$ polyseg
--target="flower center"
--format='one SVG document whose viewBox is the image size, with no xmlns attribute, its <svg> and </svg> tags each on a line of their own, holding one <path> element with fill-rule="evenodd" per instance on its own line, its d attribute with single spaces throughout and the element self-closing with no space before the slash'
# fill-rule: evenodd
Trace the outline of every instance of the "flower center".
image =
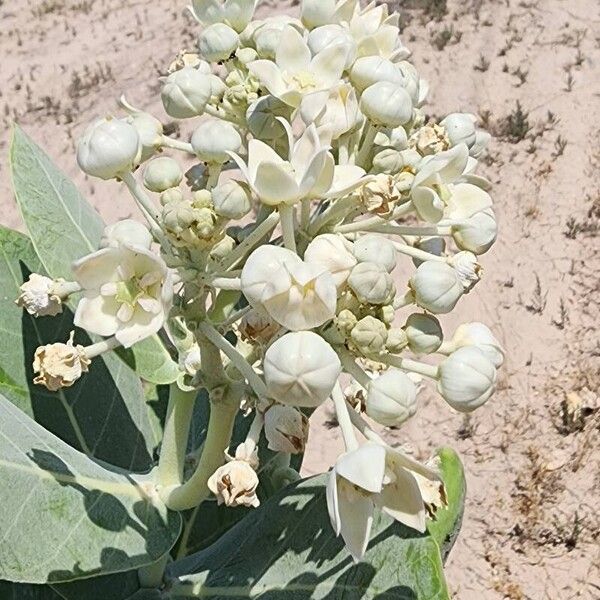
<svg viewBox="0 0 600 600">
<path fill-rule="evenodd" d="M 288 79 L 289 83 L 293 84 L 296 89 L 300 91 L 310 91 L 316 89 L 316 80 L 313 73 L 306 71 L 302 71 L 294 74 Z"/>
</svg>

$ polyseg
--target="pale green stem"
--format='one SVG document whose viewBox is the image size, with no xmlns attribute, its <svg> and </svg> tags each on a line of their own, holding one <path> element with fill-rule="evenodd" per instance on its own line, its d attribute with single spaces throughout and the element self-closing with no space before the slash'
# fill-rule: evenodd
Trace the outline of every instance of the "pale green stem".
<svg viewBox="0 0 600 600">
<path fill-rule="evenodd" d="M 260 435 L 264 425 L 264 415 L 257 410 L 255 414 L 247 435 L 245 441 L 246 450 L 250 454 L 255 450 L 258 445 L 260 439 Z"/>
<path fill-rule="evenodd" d="M 170 556 L 168 552 L 167 552 L 156 562 L 138 569 L 138 579 L 141 587 L 155 589 L 161 587 L 163 582 L 165 569 L 168 563 Z"/>
<path fill-rule="evenodd" d="M 447 257 L 439 256 L 414 247 L 409 245 L 397 242 L 393 242 L 394 247 L 399 253 L 404 254 L 413 258 L 424 261 L 434 261 L 447 263 L 448 261 Z"/>
<path fill-rule="evenodd" d="M 349 413 L 341 387 L 338 380 L 333 388 L 331 396 L 334 404 L 337 418 L 345 445 L 347 451 L 352 451 L 358 449 L 358 443 L 350 417 Z"/>
<path fill-rule="evenodd" d="M 221 268 L 227 268 L 234 265 L 241 260 L 262 241 L 265 236 L 269 235 L 279 222 L 280 216 L 278 212 L 273 212 L 268 216 L 259 224 L 255 228 L 221 263 Z"/>
<path fill-rule="evenodd" d="M 121 344 L 114 336 L 90 345 L 84 348 L 85 355 L 90 360 L 104 353 L 112 350 L 121 346 Z"/>
<path fill-rule="evenodd" d="M 358 365 L 348 351 L 344 348 L 336 348 L 337 352 L 344 370 L 354 378 L 362 387 L 367 388 L 371 381 L 371 379 L 367 373 Z"/>
<path fill-rule="evenodd" d="M 153 227 L 158 227 L 159 215 L 158 210 L 137 180 L 131 172 L 121 175 L 121 180 L 125 183 L 133 197 L 143 210 L 148 217 L 148 214 L 151 218 L 150 222 Z"/>
<path fill-rule="evenodd" d="M 281 227 L 284 246 L 296 254 L 295 227 L 295 211 L 294 207 L 281 203 L 278 208 L 281 218 Z"/>
<path fill-rule="evenodd" d="M 241 281 L 239 277 L 215 277 L 210 280 L 210 285 L 215 288 L 218 288 L 224 290 L 236 290 L 236 291 L 241 289 Z"/>
<path fill-rule="evenodd" d="M 163 437 L 157 471 L 157 484 L 163 487 L 181 484 L 183 482 L 184 466 L 189 432 L 197 391 L 182 391 L 177 384 L 171 384 Z"/>
<path fill-rule="evenodd" d="M 378 226 L 372 227 L 368 230 L 372 232 L 395 235 L 418 236 L 448 236 L 452 234 L 452 226 L 430 226 L 421 227 L 403 226 L 387 224 L 383 224 Z"/>
<path fill-rule="evenodd" d="M 388 218 L 383 218 L 378 216 L 374 216 L 363 220 L 340 225 L 336 227 L 336 232 L 343 234 L 360 231 L 368 231 L 381 225 L 389 224 L 392 221 L 412 211 L 413 209 L 412 202 L 407 202 L 401 206 L 396 208 Z"/>
<path fill-rule="evenodd" d="M 414 296 L 411 290 L 408 290 L 404 296 L 397 296 L 394 300 L 392 305 L 394 310 L 397 310 L 404 307 L 414 304 L 415 301 Z"/>
<path fill-rule="evenodd" d="M 225 338 L 211 325 L 206 322 L 201 322 L 198 327 L 199 331 L 213 344 L 228 357 L 232 364 L 242 375 L 248 382 L 248 383 L 259 397 L 267 397 L 266 385 L 254 370 L 253 368 L 232 344 Z"/>
<path fill-rule="evenodd" d="M 218 325 L 221 328 L 227 328 L 235 323 L 242 318 L 249 312 L 252 310 L 252 307 L 249 305 L 240 309 L 231 314 L 228 318 L 223 321 L 219 322 Z"/>
<path fill-rule="evenodd" d="M 363 138 L 360 143 L 360 147 L 356 156 L 356 164 L 368 170 L 370 166 L 370 156 L 373 149 L 374 141 L 378 131 L 378 127 L 367 121 L 365 126 L 366 128 Z"/>
<path fill-rule="evenodd" d="M 50 288 L 50 294 L 59 296 L 63 300 L 67 299 L 71 294 L 81 291 L 81 286 L 78 282 L 72 281 L 59 281 L 61 280 L 53 282 Z"/>
<path fill-rule="evenodd" d="M 377 358 L 380 362 L 404 370 L 416 373 L 432 379 L 437 380 L 439 372 L 438 366 L 428 364 L 410 359 L 389 354 Z"/>
<path fill-rule="evenodd" d="M 349 163 L 349 149 L 350 135 L 346 134 L 338 138 L 338 165 L 344 165 Z"/>
<path fill-rule="evenodd" d="M 300 225 L 300 228 L 305 232 L 309 224 L 310 219 L 311 201 L 310 199 L 303 199 L 301 202 Z"/>
<path fill-rule="evenodd" d="M 237 118 L 216 107 L 210 105 L 206 105 L 204 109 L 205 113 L 216 118 L 227 121 L 237 125 L 243 126 L 243 123 Z"/>
<path fill-rule="evenodd" d="M 342 199 L 338 199 L 331 203 L 323 212 L 316 216 L 308 228 L 308 232 L 310 236 L 314 236 L 329 222 L 335 219 L 342 219 L 357 206 L 357 198 L 351 195 Z"/>
<path fill-rule="evenodd" d="M 195 155 L 195 153 L 191 144 L 163 135 L 161 139 L 161 145 L 167 147 L 186 152 L 190 154 Z"/>
<path fill-rule="evenodd" d="M 208 179 L 206 185 L 206 189 L 210 191 L 218 184 L 219 177 L 222 171 L 223 165 L 219 163 L 207 163 Z"/>
</svg>

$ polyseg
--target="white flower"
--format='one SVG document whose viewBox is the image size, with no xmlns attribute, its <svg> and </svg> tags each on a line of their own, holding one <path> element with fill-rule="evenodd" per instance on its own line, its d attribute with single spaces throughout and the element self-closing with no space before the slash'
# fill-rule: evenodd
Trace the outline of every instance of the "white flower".
<svg viewBox="0 0 600 600">
<path fill-rule="evenodd" d="M 477 119 L 475 115 L 468 113 L 452 113 L 445 117 L 440 123 L 446 130 L 449 139 L 452 146 L 456 146 L 462 143 L 467 145 L 469 148 L 475 143 L 476 137 L 476 130 L 475 123 Z"/>
<path fill-rule="evenodd" d="M 215 212 L 220 216 L 230 219 L 240 219 L 250 212 L 252 207 L 249 191 L 246 186 L 234 180 L 228 180 L 222 184 L 212 189 L 212 199 Z"/>
<path fill-rule="evenodd" d="M 275 60 L 277 50 L 283 37 L 283 33 L 288 25 L 293 27 L 300 32 L 304 31 L 300 21 L 287 15 L 276 15 L 260 21 L 256 21 L 250 24 L 248 28 L 242 34 L 242 42 L 245 41 L 255 47 L 257 54 L 261 59 Z"/>
<path fill-rule="evenodd" d="M 67 343 L 56 343 L 38 347 L 34 355 L 33 370 L 37 375 L 33 380 L 35 384 L 41 384 L 51 391 L 56 391 L 62 388 L 71 386 L 86 372 L 91 361 L 86 355 L 84 347 L 80 345 L 74 345 L 73 340 L 74 332 L 71 333 Z"/>
<path fill-rule="evenodd" d="M 403 372 L 397 369 L 390 369 L 371 381 L 367 389 L 366 410 L 367 415 L 380 424 L 386 426 L 398 426 L 415 414 L 417 407 L 416 399 L 417 389 L 413 381 Z"/>
<path fill-rule="evenodd" d="M 402 85 L 404 81 L 403 76 L 397 66 L 387 59 L 376 56 L 360 57 L 353 65 L 349 75 L 351 82 L 360 93 L 372 85 L 378 82 L 387 82 Z"/>
<path fill-rule="evenodd" d="M 74 321 L 75 325 L 102 336 L 114 336 L 123 346 L 127 347 L 157 332 L 163 325 L 171 305 L 173 292 L 170 274 L 162 258 L 142 246 L 124 243 L 114 247 L 107 247 L 80 259 L 73 264 L 73 271 L 76 279 L 83 289 L 83 295 L 78 304 Z"/>
<path fill-rule="evenodd" d="M 131 171 L 139 162 L 142 150 L 137 130 L 128 121 L 112 118 L 98 119 L 89 125 L 77 145 L 77 161 L 79 166 L 86 174 L 106 180 L 114 178 Z"/>
<path fill-rule="evenodd" d="M 193 67 L 187 66 L 170 74 L 166 79 L 161 92 L 161 97 L 165 111 L 173 118 L 182 119 L 194 117 L 202 114 L 206 105 L 211 98 L 213 83 L 212 75 Z"/>
<path fill-rule="evenodd" d="M 316 28 L 311 31 L 308 36 L 307 43 L 313 55 L 317 54 L 332 45 L 337 44 L 342 45 L 346 54 L 345 69 L 351 67 L 356 57 L 357 50 L 357 46 L 355 41 L 349 32 L 348 29 L 337 24 L 331 23 Z"/>
<path fill-rule="evenodd" d="M 471 412 L 485 403 L 494 394 L 497 375 L 495 366 L 477 346 L 464 346 L 455 351 L 439 365 L 438 391 L 450 406 L 461 412 Z"/>
<path fill-rule="evenodd" d="M 192 0 L 192 12 L 198 21 L 205 25 L 209 25 L 217 23 L 225 23 L 239 33 L 249 24 L 254 14 L 257 0 Z"/>
<path fill-rule="evenodd" d="M 454 255 L 449 261 L 456 271 L 459 279 L 461 281 L 466 293 L 479 281 L 482 268 L 478 262 L 475 254 L 467 251 L 461 251 Z"/>
<path fill-rule="evenodd" d="M 312 57 L 310 49 L 297 29 L 288 24 L 282 32 L 280 41 L 276 51 L 275 62 L 263 59 L 248 63 L 248 69 L 266 87 L 269 92 L 287 104 L 296 108 L 300 106 L 302 98 L 305 94 L 321 90 L 328 90 L 339 81 L 345 65 L 347 53 L 345 47 L 340 44 L 335 44 L 326 48 Z"/>
<path fill-rule="evenodd" d="M 330 24 L 338 24 L 342 22 L 348 22 L 351 18 L 358 0 L 303 0 L 301 6 L 301 19 L 303 23 L 308 29 L 312 29 Z"/>
<path fill-rule="evenodd" d="M 53 279 L 35 273 L 31 273 L 27 281 L 22 284 L 19 289 L 20 293 L 15 303 L 26 310 L 28 314 L 36 317 L 47 316 L 53 316 L 62 313 L 62 298 L 54 291 L 55 283 Z"/>
<path fill-rule="evenodd" d="M 443 335 L 440 323 L 436 317 L 427 314 L 413 313 L 408 318 L 403 328 L 406 334 L 410 350 L 418 355 L 425 354 L 430 354 L 437 351 L 443 343 Z"/>
<path fill-rule="evenodd" d="M 308 418 L 299 410 L 291 406 L 286 406 L 275 404 L 265 411 L 264 420 L 264 430 L 265 436 L 268 442 L 268 448 L 276 452 L 283 452 L 291 454 L 303 453 L 308 436 L 309 426 Z"/>
<path fill-rule="evenodd" d="M 237 32 L 229 26 L 223 23 L 214 23 L 203 30 L 198 39 L 198 44 L 201 55 L 207 60 L 213 62 L 218 62 L 227 60 L 234 54 L 239 44 L 239 37 Z"/>
<path fill-rule="evenodd" d="M 425 261 L 419 266 L 409 282 L 409 286 L 413 291 L 416 303 L 423 308 L 435 314 L 442 314 L 450 312 L 464 293 L 464 287 L 455 268 L 443 262 L 433 261 Z"/>
<path fill-rule="evenodd" d="M 395 293 L 395 286 L 392 278 L 385 268 L 378 264 L 370 262 L 361 262 L 354 267 L 348 279 L 348 283 L 360 302 L 365 303 L 379 305 L 387 304 L 392 300 Z"/>
<path fill-rule="evenodd" d="M 215 118 L 211 118 L 204 121 L 196 128 L 191 138 L 191 144 L 194 151 L 200 160 L 209 163 L 224 164 L 229 160 L 231 152 L 238 152 L 242 144 L 241 136 L 232 124 L 223 121 Z"/>
<path fill-rule="evenodd" d="M 143 180 L 145 187 L 151 191 L 159 193 L 171 188 L 177 187 L 183 178 L 183 173 L 181 167 L 174 159 L 165 156 L 156 158 L 150 161 L 144 169 Z"/>
<path fill-rule="evenodd" d="M 353 267 L 356 265 L 357 261 L 352 252 L 352 244 L 346 240 L 343 236 L 334 234 L 322 234 L 314 238 L 305 250 L 304 258 L 305 262 L 322 267 L 328 271 L 332 276 L 337 288 L 340 289 L 344 286 Z"/>
<path fill-rule="evenodd" d="M 341 371 L 341 365 L 337 355 L 328 343 L 315 333 L 306 331 L 285 334 L 268 348 L 264 358 L 264 374 L 269 394 L 282 404 L 301 407 L 317 407 L 329 396 Z"/>
<path fill-rule="evenodd" d="M 360 100 L 360 107 L 362 112 L 373 124 L 389 127 L 395 127 L 406 124 L 412 119 L 413 109 L 412 101 L 407 91 L 401 85 L 384 81 L 379 81 L 365 89 Z"/>
<path fill-rule="evenodd" d="M 139 222 L 132 219 L 124 219 L 105 227 L 100 244 L 100 248 L 111 247 L 118 247 L 123 244 L 131 244 L 148 249 L 150 248 L 153 240 L 152 236 L 147 226 Z"/>
<path fill-rule="evenodd" d="M 368 262 L 377 264 L 382 267 L 389 273 L 393 271 L 396 265 L 396 251 L 391 241 L 380 235 L 372 234 L 367 234 L 357 239 L 354 243 L 353 251 L 356 258 L 359 262 Z"/>
<path fill-rule="evenodd" d="M 467 219 L 480 212 L 491 209 L 493 203 L 490 195 L 479 187 L 469 183 L 459 183 L 457 184 L 451 184 L 447 186 L 448 195 L 444 212 L 444 218 L 451 220 L 462 220 Z"/>
<path fill-rule="evenodd" d="M 477 322 L 471 322 L 469 323 L 461 324 L 456 330 L 452 339 L 451 344 L 453 348 L 457 348 L 473 346 L 479 349 L 497 369 L 501 366 L 504 360 L 504 351 L 500 343 L 485 324 Z"/>
<path fill-rule="evenodd" d="M 242 459 L 233 459 L 217 469 L 210 477 L 207 482 L 207 486 L 216 497 L 219 505 L 223 504 L 228 507 L 244 506 L 251 507 L 258 507 L 261 503 L 256 495 L 256 491 L 259 481 L 257 474 L 249 462 Z"/>
<path fill-rule="evenodd" d="M 476 213 L 472 216 L 452 224 L 452 232 L 453 238 L 457 246 L 463 250 L 470 251 L 478 255 L 485 253 L 492 246 L 496 239 L 497 235 L 497 225 L 495 214 L 492 209 L 487 209 Z"/>
</svg>

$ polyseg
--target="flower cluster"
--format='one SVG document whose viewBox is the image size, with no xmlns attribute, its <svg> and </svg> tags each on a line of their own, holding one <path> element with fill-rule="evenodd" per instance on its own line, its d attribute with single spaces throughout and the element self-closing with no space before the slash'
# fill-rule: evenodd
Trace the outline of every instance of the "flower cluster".
<svg viewBox="0 0 600 600">
<path fill-rule="evenodd" d="M 177 384 L 182 390 L 207 389 L 213 406 L 231 406 L 255 413 L 248 440 L 223 464 L 231 429 L 223 425 L 218 456 L 200 460 L 198 470 L 212 465 L 204 484 L 227 506 L 258 506 L 258 439 L 264 434 L 270 449 L 288 455 L 303 452 L 308 434 L 307 410 L 332 401 L 347 449 L 330 471 L 327 498 L 332 525 L 357 561 L 365 554 L 375 506 L 419 532 L 444 499 L 444 488 L 434 464 L 424 465 L 388 445 L 373 431 L 373 424 L 398 427 L 417 412 L 422 382 L 433 382 L 443 400 L 456 411 L 471 412 L 491 397 L 504 351 L 489 329 L 481 323 L 465 323 L 447 340 L 437 316 L 449 313 L 483 276 L 478 259 L 495 242 L 497 227 L 487 180 L 474 172 L 490 136 L 477 128 L 474 115 L 455 113 L 438 122 L 428 119 L 423 108 L 429 86 L 408 60 L 410 53 L 399 41 L 398 14 L 388 14 L 387 4 L 360 6 L 358 0 L 303 0 L 299 18 L 280 15 L 254 20 L 255 0 L 193 0 L 192 12 L 201 25 L 197 49 L 180 51 L 162 82 L 161 99 L 167 115 L 194 123 L 189 141 L 166 136 L 161 121 L 121 99 L 124 115 L 104 117 L 89 125 L 77 147 L 77 162 L 87 175 L 124 182 L 148 224 L 126 220 L 107 227 L 101 248 L 73 264 L 73 282 L 56 281 L 34 274 L 17 302 L 33 315 L 56 315 L 65 299 L 79 295 L 74 324 L 107 339 L 86 348 L 69 342 L 39 348 L 35 358 L 36 381 L 54 390 L 74 383 L 94 356 L 121 346 L 128 347 L 162 329 L 170 336 L 182 372 Z M 166 490 L 167 505 L 184 510 L 198 501 L 184 492 Z"/>
</svg>

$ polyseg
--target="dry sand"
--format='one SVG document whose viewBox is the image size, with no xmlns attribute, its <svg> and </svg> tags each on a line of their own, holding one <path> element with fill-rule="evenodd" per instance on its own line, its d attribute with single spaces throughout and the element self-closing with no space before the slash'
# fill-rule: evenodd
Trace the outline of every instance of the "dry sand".
<svg viewBox="0 0 600 600">
<path fill-rule="evenodd" d="M 454 414 L 429 390 L 421 396 L 421 410 L 404 430 L 389 433 L 398 443 L 409 443 L 420 458 L 440 444 L 457 447 L 465 461 L 469 491 L 463 531 L 448 563 L 448 578 L 457 599 L 559 600 L 600 598 L 600 518 L 597 513 L 600 490 L 600 415 L 598 397 L 600 378 L 599 302 L 600 156 L 600 3 L 596 0 L 447 0 L 400 0 L 406 26 L 402 39 L 413 51 L 414 62 L 432 86 L 428 109 L 433 117 L 457 110 L 474 112 L 496 137 L 481 169 L 494 183 L 493 193 L 501 227 L 500 240 L 483 259 L 484 279 L 443 323 L 449 334 L 460 321 L 481 320 L 492 327 L 508 351 L 496 397 L 470 419 Z M 136 213 L 117 183 L 100 183 L 84 178 L 74 163 L 74 141 L 91 118 L 115 110 L 115 97 L 125 91 L 131 101 L 168 120 L 157 103 L 157 77 L 178 48 L 193 45 L 195 27 L 182 12 L 182 0 L 151 3 L 134 0 L 22 0 L 17 3 L 0 1 L 0 54 L 2 61 L 0 156 L 1 223 L 20 228 L 20 219 L 13 205 L 6 159 L 11 120 L 17 120 L 67 172 L 108 221 Z M 306 462 L 307 474 L 327 468 L 340 446 L 338 435 L 323 425 L 330 416 L 325 410 L 315 416 Z M 282 3 L 262 6 L 262 14 L 298 8 Z"/>
</svg>

